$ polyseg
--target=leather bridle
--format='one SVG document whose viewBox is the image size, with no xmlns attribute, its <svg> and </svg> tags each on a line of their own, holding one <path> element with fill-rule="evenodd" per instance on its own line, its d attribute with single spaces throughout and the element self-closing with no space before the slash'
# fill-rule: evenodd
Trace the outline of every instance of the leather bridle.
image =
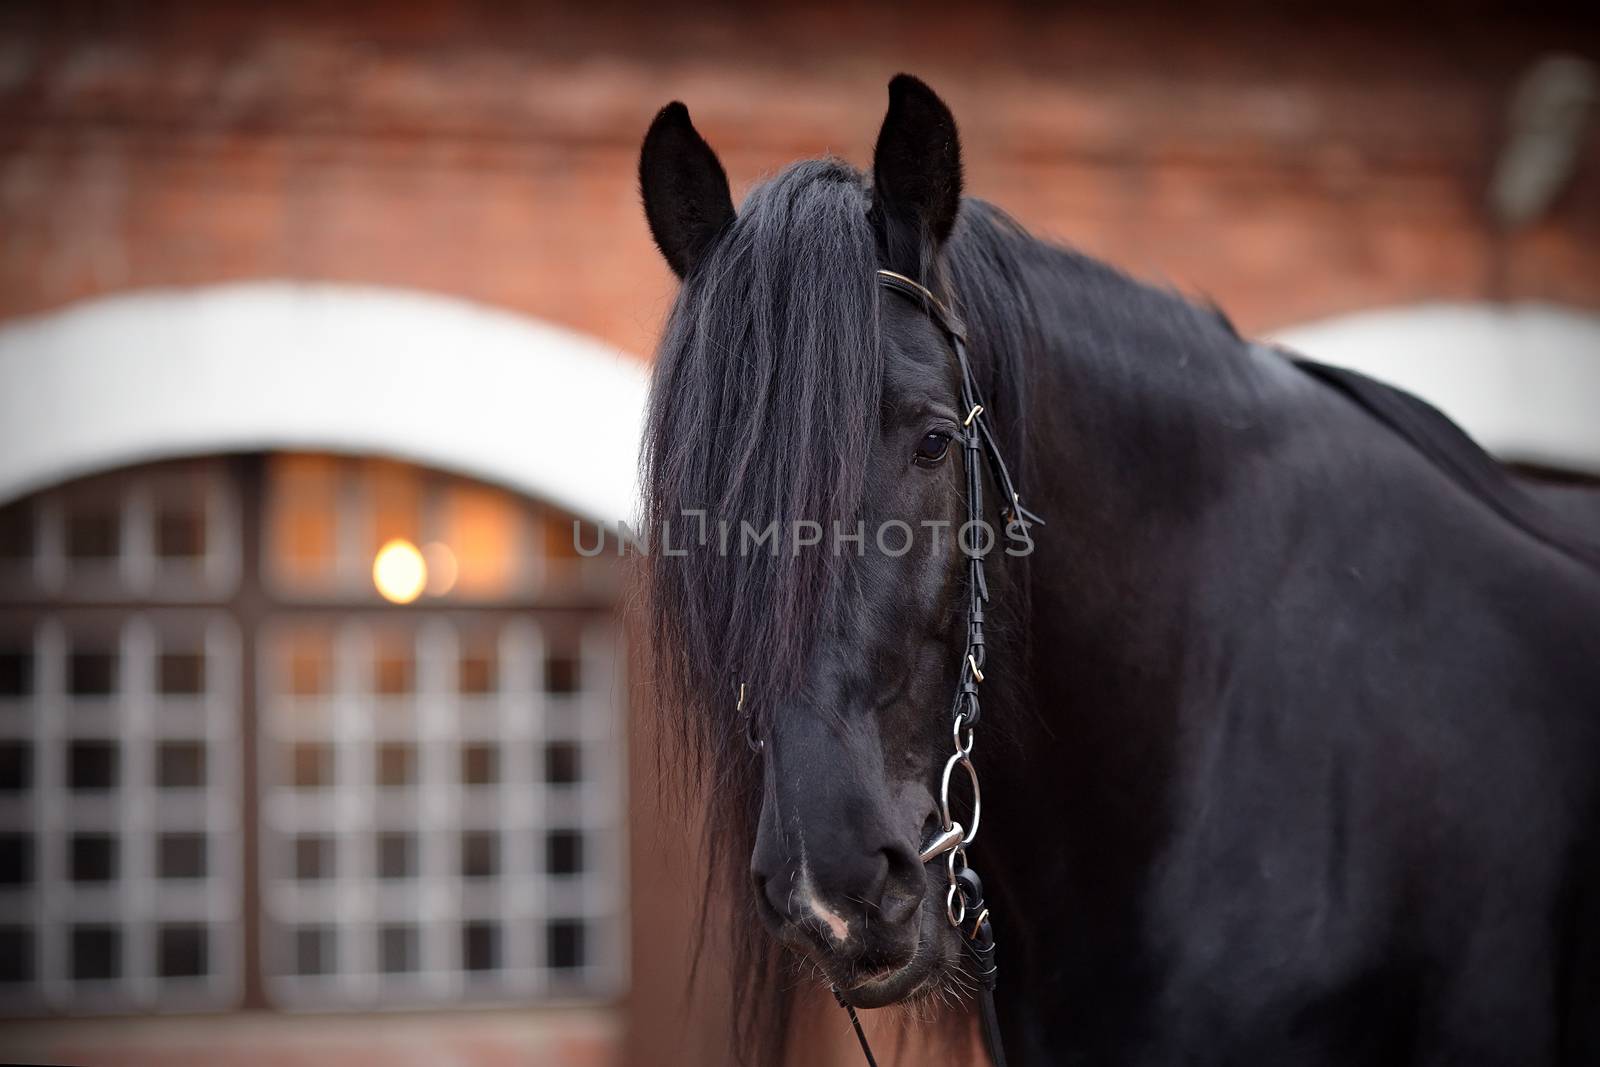
<svg viewBox="0 0 1600 1067">
<path fill-rule="evenodd" d="M 919 858 L 925 864 L 944 858 L 947 873 L 946 916 L 962 937 L 980 983 L 979 1008 L 984 1043 L 995 1067 L 1006 1067 L 993 997 L 996 984 L 995 944 L 989 909 L 985 904 L 981 880 L 967 862 L 967 849 L 974 843 L 982 816 L 978 777 L 971 759 L 980 712 L 979 688 L 985 679 L 984 609 L 989 597 L 984 567 L 985 551 L 976 551 L 958 535 L 957 544 L 968 558 L 968 596 L 966 638 L 951 715 L 954 750 L 942 769 L 939 804 L 943 825 L 923 847 Z M 952 346 L 959 367 L 964 418 L 958 436 L 964 449 L 967 524 L 962 530 L 974 530 L 984 526 L 983 478 L 979 459 L 982 454 L 1003 500 L 1001 511 L 1007 533 L 1018 531 L 1025 536 L 1030 526 L 1044 521 L 1024 507 L 985 415 L 986 409 L 967 355 L 965 325 L 927 287 L 897 272 L 877 270 L 877 283 L 918 303 L 941 329 Z M 972 825 L 965 829 L 951 814 L 950 786 L 957 767 L 965 771 L 972 787 Z M 847 1011 L 869 1067 L 877 1065 L 853 1007 L 836 987 L 833 994 Z"/>
</svg>

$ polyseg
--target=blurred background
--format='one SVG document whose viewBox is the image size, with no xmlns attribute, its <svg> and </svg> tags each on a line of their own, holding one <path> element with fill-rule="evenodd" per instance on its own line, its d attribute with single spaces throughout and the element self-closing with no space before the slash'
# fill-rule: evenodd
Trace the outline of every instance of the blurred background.
<svg viewBox="0 0 1600 1067">
<path fill-rule="evenodd" d="M 636 204 L 636 146 L 656 108 L 682 98 L 741 190 L 794 158 L 830 151 L 865 165 L 895 71 L 916 72 L 945 97 L 961 122 L 970 191 L 1000 204 L 1035 231 L 1221 305 L 1241 328 L 1402 383 L 1435 400 L 1502 456 L 1552 479 L 1600 476 L 1600 27 L 1591 5 L 1390 5 L 1140 4 L 703 5 L 7 3 L 0 12 L 0 1059 L 95 1064 L 697 1064 L 723 1061 L 726 1008 L 713 978 L 686 992 L 697 880 L 692 834 L 665 805 L 623 626 L 620 561 L 575 553 L 571 521 L 630 517 L 635 443 L 652 342 L 675 290 Z M 831 1014 L 820 1046 L 849 1035 Z"/>
</svg>

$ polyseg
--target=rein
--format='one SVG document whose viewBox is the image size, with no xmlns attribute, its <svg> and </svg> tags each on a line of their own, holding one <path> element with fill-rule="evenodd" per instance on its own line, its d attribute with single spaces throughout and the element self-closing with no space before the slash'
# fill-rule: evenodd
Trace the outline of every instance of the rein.
<svg viewBox="0 0 1600 1067">
<path fill-rule="evenodd" d="M 989 601 L 983 554 L 967 551 L 969 572 L 966 638 L 951 715 L 953 749 L 941 773 L 939 806 L 943 825 L 923 847 L 919 856 L 923 865 L 944 857 L 947 879 L 945 910 L 949 923 L 960 932 L 981 987 L 979 1002 L 981 1029 L 986 1050 L 995 1067 L 1007 1067 L 994 1002 L 997 974 L 994 936 L 980 878 L 968 863 L 967 850 L 975 841 L 981 819 L 981 795 L 978 776 L 971 759 L 981 712 L 979 688 L 985 679 L 984 605 Z M 881 269 L 876 272 L 877 283 L 918 303 L 944 332 L 954 351 L 961 376 L 961 397 L 965 415 L 959 437 L 965 452 L 967 523 L 980 524 L 984 516 L 983 483 L 980 456 L 986 459 L 993 479 L 1003 496 L 1000 512 L 1008 531 L 1044 522 L 1024 506 L 984 415 L 986 409 L 967 355 L 965 326 L 928 288 L 901 274 Z M 973 792 L 972 825 L 966 828 L 951 815 L 950 788 L 957 767 L 965 772 Z M 854 1008 L 836 987 L 833 995 L 846 1010 L 869 1067 L 877 1065 Z"/>
</svg>

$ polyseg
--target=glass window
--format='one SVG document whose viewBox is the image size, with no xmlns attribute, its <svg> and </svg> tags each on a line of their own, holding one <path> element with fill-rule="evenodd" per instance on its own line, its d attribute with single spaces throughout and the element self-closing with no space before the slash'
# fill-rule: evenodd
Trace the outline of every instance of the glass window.
<svg viewBox="0 0 1600 1067">
<path fill-rule="evenodd" d="M 206 516 L 202 505 L 164 505 L 156 512 L 155 551 L 159 558 L 170 560 L 197 559 L 206 555 Z"/>
<path fill-rule="evenodd" d="M 381 879 L 406 879 L 416 875 L 416 835 L 406 832 L 385 832 L 377 836 L 377 872 Z"/>
<path fill-rule="evenodd" d="M 379 640 L 374 659 L 373 692 L 385 696 L 409 694 L 414 688 L 415 661 L 411 643 L 405 637 L 390 637 Z"/>
<path fill-rule="evenodd" d="M 0 928 L 0 983 L 13 985 L 33 982 L 36 976 L 35 957 L 35 931 L 30 927 L 3 924 Z"/>
<path fill-rule="evenodd" d="M 0 699 L 27 697 L 34 692 L 34 673 L 35 663 L 32 648 L 13 647 L 0 647 Z"/>
<path fill-rule="evenodd" d="M 118 656 L 114 650 L 97 648 L 73 649 L 68 658 L 67 688 L 70 695 L 95 697 L 111 695 L 117 690 Z"/>
<path fill-rule="evenodd" d="M 31 884 L 34 879 L 35 850 L 33 835 L 23 832 L 2 832 L 0 836 L 0 886 L 16 887 Z"/>
<path fill-rule="evenodd" d="M 315 697 L 331 693 L 333 677 L 331 635 L 318 629 L 297 629 L 284 638 L 284 652 L 287 670 L 288 692 L 295 697 Z"/>
<path fill-rule="evenodd" d="M 102 882 L 114 880 L 117 876 L 118 854 L 118 840 L 114 835 L 101 833 L 80 833 L 72 835 L 70 857 L 71 864 L 70 879 L 75 882 Z"/>
<path fill-rule="evenodd" d="M 207 755 L 205 743 L 196 741 L 171 741 L 162 743 L 157 747 L 156 784 L 161 788 L 200 788 L 206 786 L 207 774 Z"/>
<path fill-rule="evenodd" d="M 601 584 L 561 582 L 553 567 L 568 568 L 569 519 L 508 491 L 394 462 L 309 455 L 155 464 L 48 491 L 0 510 L 0 581 L 27 566 L 67 591 L 57 600 L 33 585 L 0 640 L 0 792 L 18 811 L 0 827 L 0 893 L 30 920 L 0 914 L 0 982 L 16 987 L 4 999 L 79 1012 L 229 1008 L 259 982 L 273 1008 L 382 1008 L 389 1002 L 503 1000 L 511 991 L 556 988 L 560 996 L 618 993 L 611 889 L 582 882 L 605 869 L 621 816 L 618 796 L 570 787 L 599 775 L 616 752 L 603 693 L 591 673 L 611 650 L 586 628 L 613 610 Z M 378 598 L 373 551 L 391 536 L 413 542 L 427 571 L 420 596 L 407 604 Z M 242 797 L 243 740 L 259 747 L 259 796 Z M 262 974 L 246 974 L 245 931 L 263 929 Z M 260 593 L 234 598 L 238 575 L 257 576 Z M 35 831 L 35 806 L 63 815 Z M 259 647 L 238 647 L 239 634 L 261 634 Z M 32 715 L 63 716 L 42 729 Z"/>
<path fill-rule="evenodd" d="M 420 962 L 419 933 L 415 925 L 395 924 L 382 927 L 380 935 L 381 969 L 386 973 L 406 973 L 418 970 Z"/>
<path fill-rule="evenodd" d="M 566 695 L 578 692 L 581 685 L 580 661 L 576 655 L 569 651 L 551 651 L 545 659 L 544 684 L 545 691 L 552 694 Z"/>
<path fill-rule="evenodd" d="M 208 973 L 209 931 L 204 925 L 182 923 L 161 925 L 158 934 L 158 976 L 166 978 L 199 977 Z"/>
<path fill-rule="evenodd" d="M 580 832 L 570 830 L 555 830 L 546 835 L 546 872 L 552 875 L 562 876 L 580 874 L 583 869 L 583 838 Z"/>
<path fill-rule="evenodd" d="M 462 931 L 462 955 L 464 968 L 470 972 L 477 972 L 494 970 L 500 967 L 500 928 L 498 924 L 490 921 L 474 921 L 464 924 Z"/>
<path fill-rule="evenodd" d="M 463 648 L 458 663 L 458 691 L 465 695 L 480 695 L 492 693 L 498 688 L 499 662 L 493 638 L 479 638 Z"/>
<path fill-rule="evenodd" d="M 489 785 L 499 781 L 499 747 L 494 744 L 484 743 L 464 746 L 462 750 L 461 763 L 461 782 L 467 785 Z"/>
<path fill-rule="evenodd" d="M 336 939 L 332 927 L 318 925 L 302 926 L 294 932 L 295 960 L 295 972 L 302 975 L 320 975 L 333 973 L 336 969 Z"/>
<path fill-rule="evenodd" d="M 120 515 L 116 501 L 105 504 L 75 509 L 68 514 L 66 522 L 66 555 L 73 561 L 98 562 L 113 560 L 119 555 L 121 542 Z"/>
<path fill-rule="evenodd" d="M 583 923 L 575 920 L 556 920 L 546 925 L 547 966 L 557 970 L 578 968 L 585 964 L 586 937 Z"/>
<path fill-rule="evenodd" d="M 190 696 L 204 693 L 206 686 L 206 659 L 203 651 L 164 651 L 159 655 L 157 665 L 157 690 L 164 696 Z"/>
<path fill-rule="evenodd" d="M 468 878 L 479 878 L 492 877 L 499 872 L 499 848 L 498 835 L 492 831 L 470 831 L 461 835 L 461 875 Z"/>
<path fill-rule="evenodd" d="M 22 562 L 31 559 L 35 553 L 35 530 L 33 509 L 29 501 L 20 501 L 0 507 L 0 562 Z"/>
<path fill-rule="evenodd" d="M 416 750 L 414 745 L 407 743 L 390 742 L 379 745 L 377 751 L 377 781 L 380 786 L 390 787 L 410 785 L 414 782 L 416 769 Z"/>
<path fill-rule="evenodd" d="M 295 839 L 294 876 L 297 880 L 308 881 L 327 879 L 335 876 L 336 854 L 336 843 L 333 837 L 325 835 L 305 835 Z"/>
<path fill-rule="evenodd" d="M 122 934 L 118 927 L 102 924 L 84 924 L 73 927 L 71 934 L 71 977 L 76 980 L 104 980 L 118 978 L 122 972 Z"/>
<path fill-rule="evenodd" d="M 334 457 L 306 455 L 281 455 L 270 458 L 267 472 L 270 489 L 269 516 L 269 553 L 271 574 L 294 591 L 325 591 L 334 587 L 337 574 L 341 492 L 340 464 Z"/>
<path fill-rule="evenodd" d="M 334 781 L 334 752 L 329 744 L 318 742 L 299 742 L 292 746 L 293 771 L 292 783 L 297 788 L 304 789 L 319 788 L 332 785 Z"/>
<path fill-rule="evenodd" d="M 17 741 L 0 741 L 0 792 L 11 793 L 28 791 L 33 787 L 33 751 L 29 742 Z"/>
<path fill-rule="evenodd" d="M 67 779 L 68 787 L 75 791 L 94 791 L 115 789 L 119 784 L 119 749 L 115 742 L 103 741 L 73 741 L 68 748 Z"/>
<path fill-rule="evenodd" d="M 549 743 L 544 746 L 545 781 L 553 785 L 569 785 L 579 783 L 582 777 L 582 768 L 579 745 L 574 742 L 561 741 Z"/>
<path fill-rule="evenodd" d="M 162 879 L 201 879 L 207 877 L 207 839 L 205 833 L 183 832 L 159 834 L 157 849 L 157 876 Z"/>
</svg>

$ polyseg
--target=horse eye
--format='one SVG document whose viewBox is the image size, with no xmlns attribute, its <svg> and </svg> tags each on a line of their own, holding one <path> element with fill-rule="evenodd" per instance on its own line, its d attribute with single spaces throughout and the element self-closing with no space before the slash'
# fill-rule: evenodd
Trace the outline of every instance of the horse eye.
<svg viewBox="0 0 1600 1067">
<path fill-rule="evenodd" d="M 950 434 L 939 432 L 930 432 L 921 439 L 915 451 L 915 458 L 920 462 L 926 464 L 933 464 L 943 459 L 947 452 L 951 439 Z"/>
</svg>

